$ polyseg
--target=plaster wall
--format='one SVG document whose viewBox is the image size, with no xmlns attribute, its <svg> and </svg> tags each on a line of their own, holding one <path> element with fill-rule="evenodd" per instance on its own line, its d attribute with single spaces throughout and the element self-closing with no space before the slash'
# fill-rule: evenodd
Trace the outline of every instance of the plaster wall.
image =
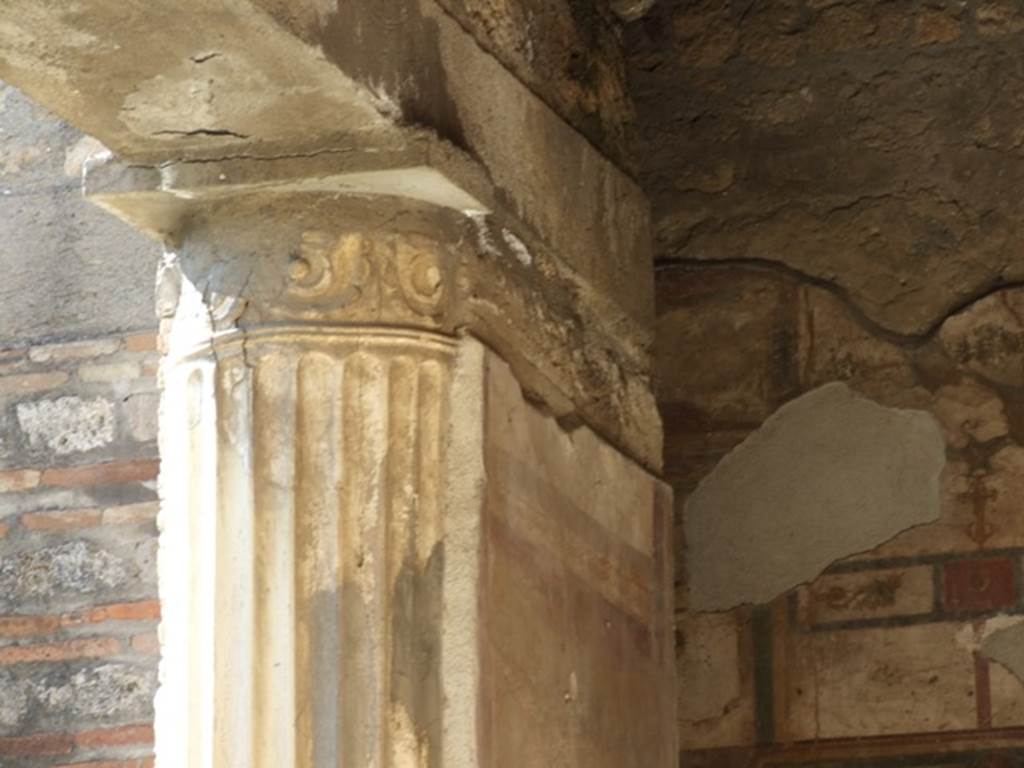
<svg viewBox="0 0 1024 768">
<path fill-rule="evenodd" d="M 880 336 L 847 302 L 825 289 L 755 269 L 723 268 L 667 271 L 660 275 L 659 360 L 668 473 L 677 493 L 679 570 L 678 599 L 679 726 L 683 765 L 713 766 L 862 764 L 894 767 L 910 760 L 967 766 L 989 759 L 1015 766 L 1024 752 L 1024 683 L 1013 674 L 1017 657 L 1011 650 L 1024 613 L 1021 564 L 1024 553 L 1021 414 L 1020 289 L 999 290 L 957 312 L 923 342 L 901 343 Z M 735 470 L 758 471 L 744 442 L 762 424 L 769 431 L 812 394 L 843 386 L 881 406 L 931 421 L 946 458 L 927 518 L 902 522 L 864 552 L 852 541 L 878 522 L 875 516 L 896 494 L 829 524 L 846 505 L 885 486 L 883 466 L 838 497 L 824 489 L 797 500 L 810 502 L 813 514 L 794 526 L 800 509 L 747 496 L 771 545 L 732 559 L 698 550 L 689 515 L 698 483 L 722 457 Z M 837 558 L 820 573 L 797 574 L 788 587 L 730 611 L 700 612 L 708 575 L 727 585 L 743 584 L 749 572 L 774 566 L 791 570 L 827 551 Z M 778 472 L 792 472 L 813 454 L 844 443 L 849 431 L 836 426 L 818 448 L 811 438 L 776 456 Z M 894 425 L 845 461 L 873 460 L 915 437 L 908 425 Z M 742 538 L 749 528 L 704 516 L 724 540 Z M 893 523 L 914 507 L 906 498 L 885 517 Z M 687 583 L 684 574 L 701 567 L 706 578 Z M 674 341 L 685 335 L 703 343 L 683 346 Z M 841 410 L 818 412 L 822 425 Z M 698 362 L 708 378 L 690 376 Z M 923 458 L 920 448 L 908 456 L 913 463 Z"/>
<path fill-rule="evenodd" d="M 0 83 L 0 346 L 7 347 L 54 339 L 73 339 L 154 328 L 152 292 L 159 246 L 84 200 L 81 193 L 82 162 L 98 145 L 30 101 L 15 88 Z"/>
<path fill-rule="evenodd" d="M 676 765 L 670 596 L 671 567 L 669 489 L 583 427 L 570 433 L 526 402 L 506 363 L 489 354 L 486 378 L 485 465 L 487 484 L 483 525 L 481 604 L 482 764 L 496 768 L 665 768 Z"/>
</svg>

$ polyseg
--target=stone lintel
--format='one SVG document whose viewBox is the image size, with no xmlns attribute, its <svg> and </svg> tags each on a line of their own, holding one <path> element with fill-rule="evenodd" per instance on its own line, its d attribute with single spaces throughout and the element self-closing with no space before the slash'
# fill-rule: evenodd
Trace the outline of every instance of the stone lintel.
<svg viewBox="0 0 1024 768">
<path fill-rule="evenodd" d="M 488 209 L 496 199 L 574 270 L 642 324 L 654 323 L 648 203 L 637 185 L 479 45 L 475 38 L 433 0 L 297 0 L 283 4 L 274 0 L 179 0 L 156 8 L 143 0 L 85 0 L 73 4 L 10 0 L 0 30 L 0 76 L 96 138 L 131 164 L 162 166 L 183 177 L 174 184 L 186 189 L 198 183 L 194 161 L 307 159 L 313 169 L 337 153 L 341 164 L 374 165 L 374 170 L 427 166 L 450 178 Z"/>
</svg>

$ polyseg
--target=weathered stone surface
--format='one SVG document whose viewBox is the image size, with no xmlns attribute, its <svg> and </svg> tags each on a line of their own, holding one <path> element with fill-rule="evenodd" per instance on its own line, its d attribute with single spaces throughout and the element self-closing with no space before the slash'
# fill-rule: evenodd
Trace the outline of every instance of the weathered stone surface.
<svg viewBox="0 0 1024 768">
<path fill-rule="evenodd" d="M 525 0 L 439 0 L 441 4 L 472 31 L 475 36 L 521 79 L 586 136 L 620 162 L 629 162 L 627 132 L 634 118 L 631 100 L 626 90 L 626 71 L 619 40 L 605 2 Z M 638 19 L 650 7 L 652 0 L 621 0 L 611 6 L 620 17 Z"/>
<path fill-rule="evenodd" d="M 155 669 L 148 666 L 143 667 L 119 663 L 93 664 L 69 674 L 59 672 L 36 683 L 35 695 L 51 717 L 61 717 L 69 713 L 84 723 L 99 721 L 124 720 L 127 715 L 142 721 L 152 717 L 152 706 L 157 682 Z"/>
<path fill-rule="evenodd" d="M 69 723 L 81 730 L 103 724 L 123 722 L 142 722 L 152 717 L 152 701 L 156 686 L 156 671 L 152 666 L 112 662 L 86 662 L 44 668 L 8 667 L 0 670 L 0 734 L 6 735 L 65 729 Z"/>
<path fill-rule="evenodd" d="M 762 603 L 811 578 L 837 558 L 873 548 L 906 528 L 935 520 L 940 513 L 939 476 L 946 459 L 939 425 L 924 412 L 890 410 L 855 395 L 847 386 L 838 383 L 824 386 L 782 406 L 759 430 L 724 458 L 688 499 L 683 513 L 687 552 L 686 569 L 690 611 L 726 610 L 742 603 Z"/>
<path fill-rule="evenodd" d="M 15 554 L 5 554 L 0 561 L 0 607 L 6 610 L 32 601 L 47 600 L 56 597 L 81 597 L 122 586 L 133 574 L 134 569 L 122 558 L 90 541 L 76 540 Z"/>
<path fill-rule="evenodd" d="M 0 83 L 0 275 L 0 347 L 52 338 L 92 336 L 153 326 L 152 277 L 160 249 L 129 227 L 96 210 L 81 198 L 80 175 L 70 179 L 63 173 L 64 154 L 80 140 L 80 134 L 28 100 L 14 88 Z M 37 358 L 50 353 L 43 347 L 36 352 Z"/>
<path fill-rule="evenodd" d="M 19 403 L 16 409 L 19 426 L 27 438 L 29 446 L 34 449 L 45 448 L 57 455 L 63 455 L 87 451 L 107 445 L 114 440 L 116 422 L 113 404 L 108 400 L 98 398 L 86 400 L 76 396 L 68 396 L 52 400 L 42 400 Z"/>
<path fill-rule="evenodd" d="M 873 0 L 806 4 L 791 2 L 743 4 L 706 0 L 659 3 L 646 19 L 627 28 L 632 87 L 639 117 L 642 184 L 652 196 L 658 258 L 668 260 L 747 260 L 793 270 L 834 285 L 876 323 L 901 334 L 922 335 L 937 325 L 950 311 L 1002 282 L 1024 279 L 1019 253 L 1024 242 L 1014 223 L 1021 217 L 1020 105 L 1015 97 L 1023 78 L 1015 57 L 1024 29 L 1019 3 L 1007 2 L 906 4 Z"/>
</svg>

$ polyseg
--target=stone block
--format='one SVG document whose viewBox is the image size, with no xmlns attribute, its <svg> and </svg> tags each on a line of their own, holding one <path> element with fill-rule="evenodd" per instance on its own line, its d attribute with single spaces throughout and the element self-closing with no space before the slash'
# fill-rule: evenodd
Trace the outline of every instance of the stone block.
<svg viewBox="0 0 1024 768">
<path fill-rule="evenodd" d="M 59 596 L 64 599 L 71 597 L 79 598 L 109 590 L 124 585 L 133 574 L 134 569 L 125 559 L 91 541 L 77 540 L 63 542 L 27 551 L 7 555 L 0 559 L 0 609 L 7 611 L 15 607 L 24 608 L 38 601 L 46 601 Z"/>
<path fill-rule="evenodd" d="M 84 399 L 77 396 L 66 396 L 60 398 L 19 403 L 16 408 L 18 423 L 32 450 L 44 449 L 60 456 L 87 451 L 106 446 L 113 442 L 116 429 L 116 420 L 113 404 L 108 400 L 100 398 Z"/>
<path fill-rule="evenodd" d="M 148 663 L 142 666 L 110 661 L 98 661 L 71 669 L 55 667 L 50 673 L 36 677 L 34 695 L 39 704 L 45 711 L 47 718 L 80 718 L 79 722 L 144 721 L 152 716 L 152 701 L 156 688 L 156 670 Z"/>
</svg>

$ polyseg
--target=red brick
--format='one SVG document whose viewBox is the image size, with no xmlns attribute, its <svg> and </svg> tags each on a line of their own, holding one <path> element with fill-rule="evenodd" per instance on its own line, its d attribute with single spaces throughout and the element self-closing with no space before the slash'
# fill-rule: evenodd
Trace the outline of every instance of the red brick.
<svg viewBox="0 0 1024 768">
<path fill-rule="evenodd" d="M 24 491 L 38 486 L 41 476 L 40 471 L 29 469 L 10 470 L 0 471 L 0 493 Z"/>
<path fill-rule="evenodd" d="M 954 613 L 961 612 L 982 612 L 1013 607 L 1016 602 L 1016 587 L 1013 561 L 1005 558 L 969 559 L 947 562 L 944 568 L 943 604 L 946 611 Z"/>
<path fill-rule="evenodd" d="M 0 377 L 0 395 L 22 394 L 32 392 L 50 390 L 65 384 L 69 377 L 66 372 L 58 371 L 40 373 L 29 373 Z"/>
<path fill-rule="evenodd" d="M 152 725 L 147 723 L 81 732 L 74 735 L 75 744 L 81 748 L 88 748 L 135 745 L 151 745 L 153 741 L 153 730 Z"/>
<path fill-rule="evenodd" d="M 33 531 L 61 531 L 92 527 L 99 525 L 102 518 L 102 511 L 98 509 L 83 509 L 54 512 L 48 512 L 26 513 L 20 517 L 20 522 L 23 527 Z"/>
<path fill-rule="evenodd" d="M 140 333 L 125 337 L 124 342 L 124 349 L 129 352 L 138 352 L 155 351 L 157 348 L 157 335 L 154 333 Z"/>
<path fill-rule="evenodd" d="M 99 357 L 109 355 L 117 351 L 120 346 L 119 340 L 113 339 L 99 339 L 57 344 L 45 345 L 31 348 L 28 353 L 29 360 L 42 363 L 47 362 Z"/>
<path fill-rule="evenodd" d="M 72 752 L 74 745 L 72 738 L 66 733 L 45 733 L 19 737 L 0 738 L 0 755 L 9 757 L 24 756 L 65 755 Z"/>
<path fill-rule="evenodd" d="M 160 649 L 160 645 L 157 633 L 153 632 L 133 636 L 131 640 L 131 647 L 135 652 L 146 655 L 159 655 Z"/>
<path fill-rule="evenodd" d="M 4 647 L 0 649 L 0 666 L 36 662 L 50 662 L 84 658 L 95 658 L 112 655 L 121 651 L 121 643 L 117 638 L 103 637 L 77 639 L 59 643 Z"/>
<path fill-rule="evenodd" d="M 104 621 L 120 620 L 124 621 L 143 620 L 160 620 L 160 603 L 156 600 L 138 602 L 110 604 L 93 608 L 85 614 L 84 620 L 89 623 L 96 623 Z"/>
<path fill-rule="evenodd" d="M 97 485 L 112 485 L 151 480 L 156 479 L 159 469 L 159 460 L 142 460 L 129 462 L 114 462 L 96 465 L 44 470 L 41 481 L 43 485 L 70 487 Z"/>
<path fill-rule="evenodd" d="M 9 531 L 9 528 L 7 524 L 0 522 L 0 540 L 6 537 Z"/>
<path fill-rule="evenodd" d="M 40 615 L 36 616 L 26 615 L 0 616 L 0 637 L 20 637 L 50 634 L 58 630 L 62 623 L 60 617 L 51 615 Z"/>
<path fill-rule="evenodd" d="M 157 600 L 110 604 L 96 607 L 84 611 L 59 615 L 16 615 L 0 616 L 0 637 L 24 637 L 51 634 L 63 628 L 114 621 L 157 621 L 160 617 L 160 606 Z"/>
<path fill-rule="evenodd" d="M 108 508 L 103 511 L 102 520 L 104 525 L 125 525 L 136 524 L 154 521 L 157 517 L 159 509 L 159 502 L 143 502 L 135 504 Z"/>
</svg>

